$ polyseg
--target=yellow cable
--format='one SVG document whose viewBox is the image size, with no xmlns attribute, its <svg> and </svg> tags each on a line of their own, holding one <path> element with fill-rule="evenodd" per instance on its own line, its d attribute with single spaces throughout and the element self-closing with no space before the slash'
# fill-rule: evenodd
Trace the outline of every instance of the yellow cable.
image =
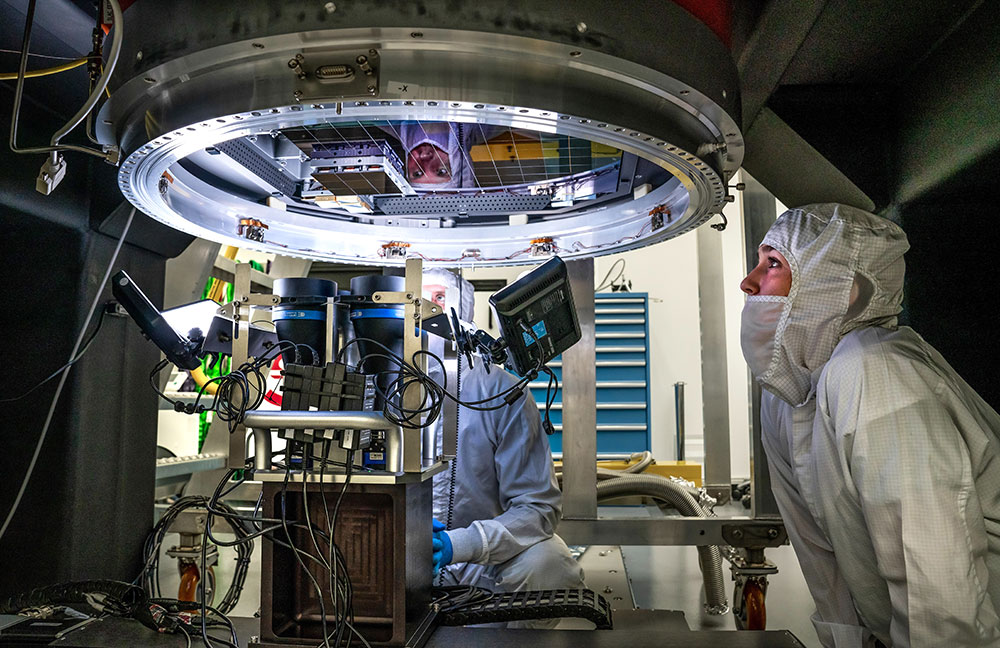
<svg viewBox="0 0 1000 648">
<path fill-rule="evenodd" d="M 111 94 L 109 89 L 107 85 L 105 85 L 105 89 L 104 90 L 108 98 L 110 98 Z M 104 68 L 102 64 L 100 67 L 100 71 L 103 76 L 104 70 Z"/>
<path fill-rule="evenodd" d="M 85 57 L 56 66 L 48 68 L 26 71 L 25 78 L 33 78 L 51 75 L 79 67 L 86 64 L 89 59 Z M 19 77 L 17 72 L 11 73 L 0 73 L 0 80 L 15 80 Z"/>
<path fill-rule="evenodd" d="M 210 379 L 206 375 L 201 367 L 195 369 L 190 371 L 190 374 L 199 388 L 200 389 L 204 388 L 205 393 L 212 395 L 216 394 L 218 386 L 218 382 L 210 383 Z"/>
<path fill-rule="evenodd" d="M 225 282 L 216 279 L 211 291 L 210 290 L 209 298 L 221 303 L 224 297 L 226 286 Z M 238 248 L 234 246 L 225 246 L 222 251 L 222 255 L 226 258 L 234 261 L 238 252 Z"/>
</svg>

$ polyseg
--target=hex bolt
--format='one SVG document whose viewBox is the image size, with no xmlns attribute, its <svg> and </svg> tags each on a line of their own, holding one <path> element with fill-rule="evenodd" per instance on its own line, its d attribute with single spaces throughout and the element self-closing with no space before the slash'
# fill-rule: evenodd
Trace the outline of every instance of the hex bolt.
<svg viewBox="0 0 1000 648">
<path fill-rule="evenodd" d="M 370 49 L 368 54 L 373 56 L 377 54 L 377 50 L 373 49 Z"/>
<path fill-rule="evenodd" d="M 767 532 L 767 534 L 768 538 L 773 539 L 777 538 L 779 534 L 778 530 L 775 528 L 769 528 Z"/>
<path fill-rule="evenodd" d="M 601 551 L 600 553 L 599 551 L 599 556 L 603 557 L 608 555 L 609 552 L 607 551 Z"/>
<path fill-rule="evenodd" d="M 604 593 L 608 594 L 613 593 L 614 589 L 610 586 L 606 586 L 603 591 Z"/>
<path fill-rule="evenodd" d="M 280 302 L 279 298 L 276 296 L 272 298 L 272 303 L 277 304 Z"/>
<path fill-rule="evenodd" d="M 578 22 L 576 26 L 576 30 L 580 33 L 584 33 L 588 30 L 588 26 L 583 22 Z"/>
<path fill-rule="evenodd" d="M 303 94 L 301 90 L 297 90 L 293 92 L 293 96 L 296 100 L 297 101 L 301 98 Z"/>
<path fill-rule="evenodd" d="M 250 297 L 245 295 L 241 297 L 241 300 L 244 302 L 248 302 Z"/>
<path fill-rule="evenodd" d="M 376 301 L 380 301 L 381 299 L 381 295 L 377 294 L 373 295 L 373 300 Z"/>
<path fill-rule="evenodd" d="M 616 574 L 617 572 L 617 570 L 615 569 L 610 569 L 609 572 L 611 574 Z"/>
<path fill-rule="evenodd" d="M 333 2 L 327 2 L 324 6 L 325 10 L 330 14 L 334 13 L 336 10 L 336 4 Z"/>
<path fill-rule="evenodd" d="M 613 601 L 622 601 L 624 597 L 616 596 L 614 598 L 613 596 Z"/>
<path fill-rule="evenodd" d="M 734 538 L 739 539 L 743 538 L 743 531 L 740 529 L 735 529 L 732 534 Z"/>
<path fill-rule="evenodd" d="M 376 87 L 373 85 L 369 85 L 367 88 L 369 94 L 374 95 L 376 94 Z"/>
<path fill-rule="evenodd" d="M 136 59 L 137 61 L 141 61 L 143 57 L 143 54 L 141 50 L 138 50 L 136 54 Z"/>
<path fill-rule="evenodd" d="M 356 61 L 359 65 L 367 62 L 367 58 L 363 55 L 359 55 L 356 59 Z"/>
</svg>

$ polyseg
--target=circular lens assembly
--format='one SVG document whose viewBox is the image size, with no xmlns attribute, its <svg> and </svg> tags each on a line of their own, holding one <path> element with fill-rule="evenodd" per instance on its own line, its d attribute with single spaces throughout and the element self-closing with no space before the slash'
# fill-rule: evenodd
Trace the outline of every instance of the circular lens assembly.
<svg viewBox="0 0 1000 648">
<path fill-rule="evenodd" d="M 138 71 L 120 84 L 101 114 L 101 139 L 124 150 L 118 184 L 126 198 L 141 210 L 168 225 L 206 239 L 288 255 L 354 263 L 398 264 L 415 255 L 436 266 L 530 264 L 555 253 L 567 257 L 605 254 L 665 240 L 697 227 L 726 204 L 727 182 L 742 160 L 742 138 L 730 113 L 737 109 L 735 74 L 713 77 L 711 91 L 633 60 L 582 47 L 508 34 L 426 28 L 416 40 L 412 29 L 360 28 L 263 36 L 190 51 Z M 157 60 L 147 43 L 142 61 Z M 149 15 L 137 12 L 125 19 L 148 20 Z"/>
</svg>

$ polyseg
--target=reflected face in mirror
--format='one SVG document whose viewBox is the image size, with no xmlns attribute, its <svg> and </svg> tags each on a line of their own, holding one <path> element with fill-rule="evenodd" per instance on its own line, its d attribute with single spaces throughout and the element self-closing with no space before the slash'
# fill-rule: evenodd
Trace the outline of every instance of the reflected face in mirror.
<svg viewBox="0 0 1000 648">
<path fill-rule="evenodd" d="M 432 144 L 425 142 L 412 149 L 407 158 L 407 178 L 413 184 L 442 184 L 451 180 L 451 166 L 448 154 Z"/>
<path fill-rule="evenodd" d="M 761 245 L 758 249 L 758 263 L 742 281 L 740 285 L 741 290 L 749 295 L 757 295 L 788 296 L 791 287 L 792 277 L 791 270 L 787 260 L 780 252 L 767 245 Z"/>
<path fill-rule="evenodd" d="M 428 295 L 431 301 L 440 306 L 442 310 L 446 310 L 446 287 L 442 285 L 434 284 L 432 285 L 424 285 L 423 289 L 424 293 Z"/>
</svg>

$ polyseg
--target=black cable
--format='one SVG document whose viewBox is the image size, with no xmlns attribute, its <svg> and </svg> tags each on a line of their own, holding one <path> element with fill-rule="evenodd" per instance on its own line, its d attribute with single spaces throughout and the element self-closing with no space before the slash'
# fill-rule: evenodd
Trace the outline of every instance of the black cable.
<svg viewBox="0 0 1000 648">
<path fill-rule="evenodd" d="M 200 555 L 200 565 L 201 571 L 198 586 L 201 610 L 200 621 L 202 638 L 206 648 L 213 648 L 213 641 L 220 641 L 229 648 L 239 648 L 238 641 L 232 642 L 214 637 L 208 636 L 208 628 L 207 619 L 209 606 L 207 602 L 206 589 L 205 584 L 207 580 L 207 545 L 211 527 L 212 519 L 212 515 L 208 515 L 205 522 L 206 528 L 206 532 L 202 536 Z"/>
<path fill-rule="evenodd" d="M 334 632 L 339 631 L 341 615 L 339 609 L 337 591 L 341 585 L 336 575 L 334 567 L 342 564 L 342 556 L 335 542 L 335 536 L 334 519 L 331 515 L 325 489 L 325 467 L 327 463 L 324 459 L 321 463 L 320 472 L 320 492 L 327 524 L 328 558 L 326 562 L 330 578 L 330 590 L 331 600 L 334 606 L 334 614 L 338 621 L 338 626 Z M 322 452 L 324 457 L 328 456 L 332 443 L 328 440 L 322 444 Z M 343 464 L 346 472 L 350 464 L 345 461 Z M 346 599 L 346 582 L 344 587 Z M 353 463 L 353 455 L 349 459 Z"/>
<path fill-rule="evenodd" d="M 150 599 L 174 610 L 201 610 L 201 638 L 209 648 L 218 644 L 233 648 L 238 648 L 237 636 L 231 622 L 221 610 L 208 605 L 205 594 L 205 583 L 207 571 L 207 543 L 211 541 L 218 546 L 235 546 L 249 555 L 252 550 L 252 539 L 261 536 L 293 552 L 300 565 L 318 588 L 318 584 L 306 568 L 304 559 L 309 559 L 322 568 L 331 563 L 347 574 L 345 557 L 332 541 L 332 533 L 325 533 L 310 522 L 305 528 L 317 537 L 316 544 L 325 540 L 335 548 L 330 563 L 296 547 L 291 537 L 290 528 L 304 528 L 301 523 L 288 520 L 285 497 L 290 471 L 286 471 L 286 479 L 282 494 L 282 518 L 275 526 L 267 527 L 267 519 L 255 514 L 262 501 L 261 495 L 254 516 L 244 516 L 218 500 L 221 496 L 237 487 L 243 480 L 228 486 L 236 470 L 229 469 L 209 500 L 192 496 L 178 500 L 178 505 L 170 508 L 147 539 L 145 548 L 146 564 L 137 581 L 147 578 L 146 585 L 156 591 L 156 583 L 148 578 L 153 569 L 158 567 L 159 551 L 157 541 L 162 541 L 162 536 L 172 517 L 197 500 L 208 512 L 201 550 L 201 579 L 199 584 L 200 602 L 181 602 L 174 599 Z M 369 644 L 353 625 L 353 589 L 348 578 L 339 579 L 332 585 L 342 590 L 345 603 L 345 613 L 337 615 L 341 636 L 347 629 L 365 645 Z M 212 534 L 214 516 L 222 517 L 232 526 L 237 537 L 234 542 L 223 542 Z M 208 634 L 208 628 L 223 625 L 230 629 L 230 640 Z M 283 542 L 270 534 L 281 528 L 289 542 Z M 228 611 L 230 603 L 227 596 L 219 606 Z M 326 641 L 337 632 L 328 633 L 324 627 Z M 218 621 L 212 620 L 210 613 L 219 617 Z M 347 459 L 353 465 L 353 452 Z M 320 608 L 325 621 L 325 608 Z M 321 587 L 318 592 L 322 601 Z M 331 521 L 337 519 L 335 513 Z"/>
<path fill-rule="evenodd" d="M 146 539 L 143 550 L 144 567 L 134 582 L 142 587 L 149 597 L 159 597 L 159 564 L 160 552 L 164 538 L 173 522 L 183 511 L 193 508 L 208 508 L 209 500 L 202 496 L 187 496 L 179 499 L 166 510 Z M 223 615 L 236 607 L 243 589 L 249 569 L 253 551 L 253 538 L 247 528 L 240 522 L 227 519 L 237 540 L 233 542 L 223 542 L 209 537 L 217 546 L 234 546 L 237 552 L 236 565 L 230 586 L 218 607 Z M 218 503 L 225 511 L 235 514 L 235 510 L 223 503 Z M 208 576 L 203 573 L 200 578 Z"/>
<path fill-rule="evenodd" d="M 327 464 L 327 459 L 332 443 L 330 440 L 325 440 L 321 445 L 321 451 L 323 459 L 320 462 L 320 483 L 319 488 L 322 501 L 324 514 L 326 519 L 328 550 L 328 555 L 326 563 L 330 579 L 330 591 L 331 601 L 333 605 L 335 618 L 339 618 L 339 613 L 337 603 L 336 588 L 337 584 L 331 564 L 334 559 L 334 530 L 331 522 L 330 511 L 325 490 L 325 468 Z"/>
<path fill-rule="evenodd" d="M 247 537 L 232 543 L 219 540 L 209 533 L 209 539 L 215 544 L 222 546 L 231 546 L 258 537 L 262 537 L 282 547 L 291 549 L 290 545 L 269 535 L 278 530 L 283 528 L 282 520 L 278 518 L 271 519 L 267 518 L 243 516 L 233 512 L 228 512 L 224 509 L 216 508 L 222 487 L 235 473 L 235 469 L 230 469 L 221 481 L 206 508 L 210 516 L 218 516 L 231 521 L 247 522 L 252 525 L 259 523 L 274 523 L 273 527 L 258 529 L 254 526 L 251 533 Z M 320 565 L 320 560 L 311 554 L 305 553 L 305 557 Z M 301 528 L 305 526 L 298 522 L 287 522 L 291 528 Z M 325 539 L 325 534 L 319 531 L 321 538 Z"/>
<path fill-rule="evenodd" d="M 360 359 L 358 366 L 362 367 L 367 359 L 380 358 L 393 362 L 398 368 L 375 373 L 375 389 L 384 402 L 383 415 L 392 422 L 402 427 L 415 428 L 431 424 L 440 414 L 444 399 L 448 398 L 469 409 L 480 411 L 493 411 L 507 406 L 521 394 L 531 379 L 531 372 L 500 393 L 475 401 L 463 401 L 448 393 L 446 376 L 440 385 L 427 373 L 401 358 L 380 342 L 367 338 L 353 338 L 338 353 L 338 363 L 351 344 L 364 341 L 381 349 L 386 353 L 369 353 Z M 420 407 L 406 408 L 400 404 L 406 391 L 418 384 L 424 387 L 425 398 Z M 413 356 L 424 355 L 437 362 L 444 376 L 442 359 L 431 352 L 419 350 Z M 379 384 L 379 377 L 386 375 L 399 375 L 384 391 Z M 493 405 L 484 405 L 497 400 L 501 401 Z M 427 420 L 420 419 L 426 413 Z M 536 372 L 542 366 L 539 362 Z"/>
<path fill-rule="evenodd" d="M 3 522 L 0 526 L 0 540 L 4 536 L 20 504 L 36 465 L 50 426 L 64 386 L 69 375 L 69 367 L 63 371 L 49 407 L 48 411 L 26 471 L 11 505 Z M 134 206 L 130 212 L 96 293 L 94 299 L 84 320 L 84 325 L 77 337 L 70 355 L 71 359 L 76 357 L 84 337 L 84 333 L 93 315 L 120 251 L 130 230 L 136 210 Z M 22 65 L 26 58 L 22 56 Z M 25 44 L 25 53 L 28 48 Z"/>
<path fill-rule="evenodd" d="M 613 286 L 615 281 L 624 277 L 625 265 L 625 261 L 624 257 L 619 257 L 613 264 L 604 277 L 601 282 L 595 290 L 596 293 L 610 286 Z M 621 263 L 621 267 L 617 276 L 608 283 L 608 280 L 612 273 L 619 263 Z"/>
<path fill-rule="evenodd" d="M 325 558 L 321 549 L 310 518 L 308 499 L 308 479 L 307 458 L 303 456 L 302 491 L 304 516 L 309 535 L 313 545 L 325 568 L 330 571 L 330 564 Z M 321 474 L 323 470 L 323 464 L 321 464 Z M 286 467 L 286 475 L 290 472 Z"/>
<path fill-rule="evenodd" d="M 301 550 L 297 548 L 291 536 L 287 522 L 287 500 L 286 496 L 288 483 L 291 473 L 287 468 L 280 493 L 281 513 L 282 525 L 287 541 L 300 568 L 310 580 L 317 594 L 323 639 L 322 645 L 326 648 L 330 648 L 327 630 L 327 620 L 323 592 L 315 578 L 300 556 Z M 305 466 L 303 466 L 303 480 L 306 478 Z"/>
<path fill-rule="evenodd" d="M 190 633 L 183 624 L 178 625 L 178 627 L 185 636 L 186 642 L 186 648 L 192 648 L 192 637 Z"/>
<path fill-rule="evenodd" d="M 445 614 L 457 611 L 469 606 L 486 602 L 493 598 L 494 593 L 488 589 L 467 585 L 459 585 L 455 586 L 437 587 L 432 589 L 432 604 L 439 605 L 439 614 Z"/>
<path fill-rule="evenodd" d="M 545 405 L 543 426 L 546 434 L 551 434 L 555 431 L 550 419 L 550 410 L 554 403 L 559 390 L 559 383 L 553 370 L 547 366 L 543 366 L 542 371 L 548 375 L 549 379 L 546 391 Z"/>
<path fill-rule="evenodd" d="M 457 462 L 459 454 L 461 411 L 461 407 L 456 407 L 456 422 L 455 457 L 451 460 L 449 491 L 445 525 L 447 530 L 451 530 L 453 522 L 453 510 L 456 487 L 457 469 Z M 462 355 L 460 352 L 456 357 L 456 396 L 460 398 L 461 392 Z"/>
<path fill-rule="evenodd" d="M 84 356 L 96 338 L 102 327 L 107 311 L 102 309 L 96 326 L 94 330 L 83 345 L 82 349 L 68 362 L 53 372 L 48 376 L 23 393 L 18 396 L 10 398 L 1 398 L 0 402 L 13 402 L 24 398 L 50 381 L 55 378 L 62 372 L 72 366 Z"/>
<path fill-rule="evenodd" d="M 364 645 L 369 645 L 365 639 L 353 626 L 354 615 L 353 608 L 353 587 L 345 562 L 343 565 L 344 579 L 346 583 L 347 595 L 345 602 L 345 613 L 341 616 L 342 621 L 337 630 L 336 646 L 341 646 L 343 630 L 349 627 L 353 633 L 359 637 Z M 329 535 L 332 546 L 339 550 L 333 541 L 335 528 L 341 504 L 349 486 L 352 473 L 354 454 L 354 450 L 348 450 L 346 458 L 345 480 L 335 505 Z M 335 562 L 333 576 L 335 580 L 338 579 Z M 350 621 L 345 620 L 350 615 Z"/>
</svg>

